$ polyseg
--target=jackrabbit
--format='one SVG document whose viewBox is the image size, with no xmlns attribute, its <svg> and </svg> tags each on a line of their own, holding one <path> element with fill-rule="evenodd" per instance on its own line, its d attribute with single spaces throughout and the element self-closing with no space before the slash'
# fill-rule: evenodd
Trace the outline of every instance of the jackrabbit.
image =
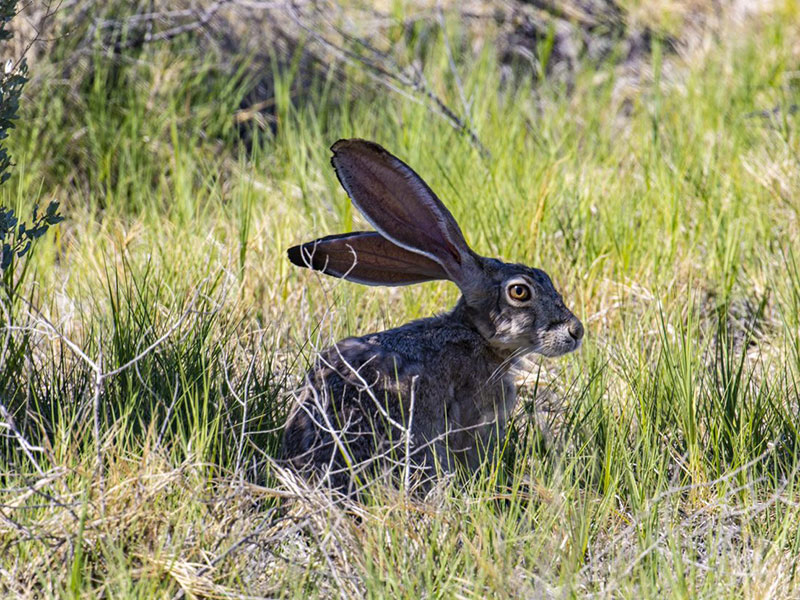
<svg viewBox="0 0 800 600">
<path fill-rule="evenodd" d="M 455 307 L 446 314 L 418 320 L 394 329 L 340 341 L 320 354 L 299 393 L 284 432 L 283 455 L 294 469 L 320 478 L 344 492 L 361 481 L 362 473 L 399 472 L 394 467 L 430 475 L 437 467 L 449 472 L 458 462 L 473 470 L 478 467 L 495 440 L 504 437 L 505 425 L 515 405 L 516 392 L 511 369 L 520 356 L 533 352 L 552 357 L 578 349 L 584 332 L 581 322 L 567 309 L 547 274 L 538 269 L 479 256 L 469 248 L 454 217 L 422 179 L 410 167 L 377 144 L 360 139 L 338 140 L 332 147 L 332 164 L 352 203 L 378 231 L 332 235 L 288 249 L 288 258 L 296 265 L 367 285 L 405 285 L 440 279 L 452 280 L 463 293 Z"/>
</svg>

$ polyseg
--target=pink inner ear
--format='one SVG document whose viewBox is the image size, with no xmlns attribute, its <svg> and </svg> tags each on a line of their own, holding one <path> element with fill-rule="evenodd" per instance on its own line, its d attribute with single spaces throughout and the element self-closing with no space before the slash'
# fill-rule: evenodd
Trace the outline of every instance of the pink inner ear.
<svg viewBox="0 0 800 600">
<path fill-rule="evenodd" d="M 376 144 L 360 140 L 341 140 L 332 147 L 334 154 L 332 161 L 340 181 L 354 204 L 380 233 L 403 248 L 431 257 L 446 267 L 461 266 L 464 253 L 470 252 L 459 228 L 451 214 L 428 186 L 411 168 Z"/>
</svg>

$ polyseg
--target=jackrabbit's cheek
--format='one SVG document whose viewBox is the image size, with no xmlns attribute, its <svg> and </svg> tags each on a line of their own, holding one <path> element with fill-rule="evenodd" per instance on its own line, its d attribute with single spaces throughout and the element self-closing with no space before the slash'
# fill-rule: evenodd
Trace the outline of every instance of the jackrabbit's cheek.
<svg viewBox="0 0 800 600">
<path fill-rule="evenodd" d="M 533 330 L 533 319 L 530 315 L 515 315 L 511 318 L 507 317 L 498 319 L 495 324 L 496 331 L 493 337 L 496 344 L 500 345 L 518 347 L 524 347 L 535 345 L 535 339 L 531 339 Z"/>
</svg>

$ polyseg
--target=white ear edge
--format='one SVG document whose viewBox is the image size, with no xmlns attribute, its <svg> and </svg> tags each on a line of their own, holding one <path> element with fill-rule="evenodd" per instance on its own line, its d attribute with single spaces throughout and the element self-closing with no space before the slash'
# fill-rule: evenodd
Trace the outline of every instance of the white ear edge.
<svg viewBox="0 0 800 600">
<path fill-rule="evenodd" d="M 403 243 L 387 232 L 372 219 L 368 215 L 354 198 L 347 186 L 343 185 L 353 204 L 359 211 L 365 219 L 371 225 L 384 237 L 389 240 L 394 244 L 408 251 L 422 255 L 434 261 L 447 271 L 446 267 L 442 262 L 440 258 L 430 253 L 413 246 Z"/>
<path fill-rule="evenodd" d="M 370 225 L 383 236 L 396 245 L 408 251 L 425 256 L 440 265 L 452 278 L 453 274 L 448 272 L 447 267 L 440 258 L 429 252 L 403 242 L 399 240 L 372 219 L 353 193 L 345 177 L 339 177 L 340 182 L 352 203 Z M 459 256 L 458 262 L 462 263 L 464 258 L 459 248 L 460 242 L 454 242 L 449 234 L 446 221 L 437 215 L 435 219 L 439 226 L 438 228 L 443 236 L 457 252 Z M 418 194 L 427 196 L 433 192 L 412 171 L 403 173 L 405 178 L 414 187 Z M 411 168 L 401 163 L 396 167 L 400 172 Z M 392 156 L 395 161 L 400 162 L 396 157 Z"/>
</svg>

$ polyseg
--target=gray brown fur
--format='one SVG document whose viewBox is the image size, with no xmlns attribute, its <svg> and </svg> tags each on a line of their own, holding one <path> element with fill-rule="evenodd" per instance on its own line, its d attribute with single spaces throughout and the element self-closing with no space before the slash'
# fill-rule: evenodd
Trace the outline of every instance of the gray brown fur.
<svg viewBox="0 0 800 600">
<path fill-rule="evenodd" d="M 283 455 L 300 472 L 325 479 L 334 487 L 346 490 L 365 478 L 412 464 L 428 476 L 438 467 L 447 471 L 459 463 L 474 470 L 504 431 L 517 399 L 511 371 L 519 357 L 530 352 L 556 357 L 579 347 L 584 327 L 566 307 L 547 274 L 537 269 L 478 256 L 466 244 L 454 219 L 430 190 L 409 167 L 375 144 L 359 140 L 343 140 L 334 145 L 334 167 L 354 203 L 378 229 L 379 237 L 373 232 L 334 236 L 290 249 L 289 256 L 293 263 L 371 285 L 395 285 L 437 278 L 454 280 L 463 294 L 455 308 L 444 315 L 415 321 L 391 330 L 343 340 L 323 351 L 308 374 L 285 428 Z"/>
</svg>

